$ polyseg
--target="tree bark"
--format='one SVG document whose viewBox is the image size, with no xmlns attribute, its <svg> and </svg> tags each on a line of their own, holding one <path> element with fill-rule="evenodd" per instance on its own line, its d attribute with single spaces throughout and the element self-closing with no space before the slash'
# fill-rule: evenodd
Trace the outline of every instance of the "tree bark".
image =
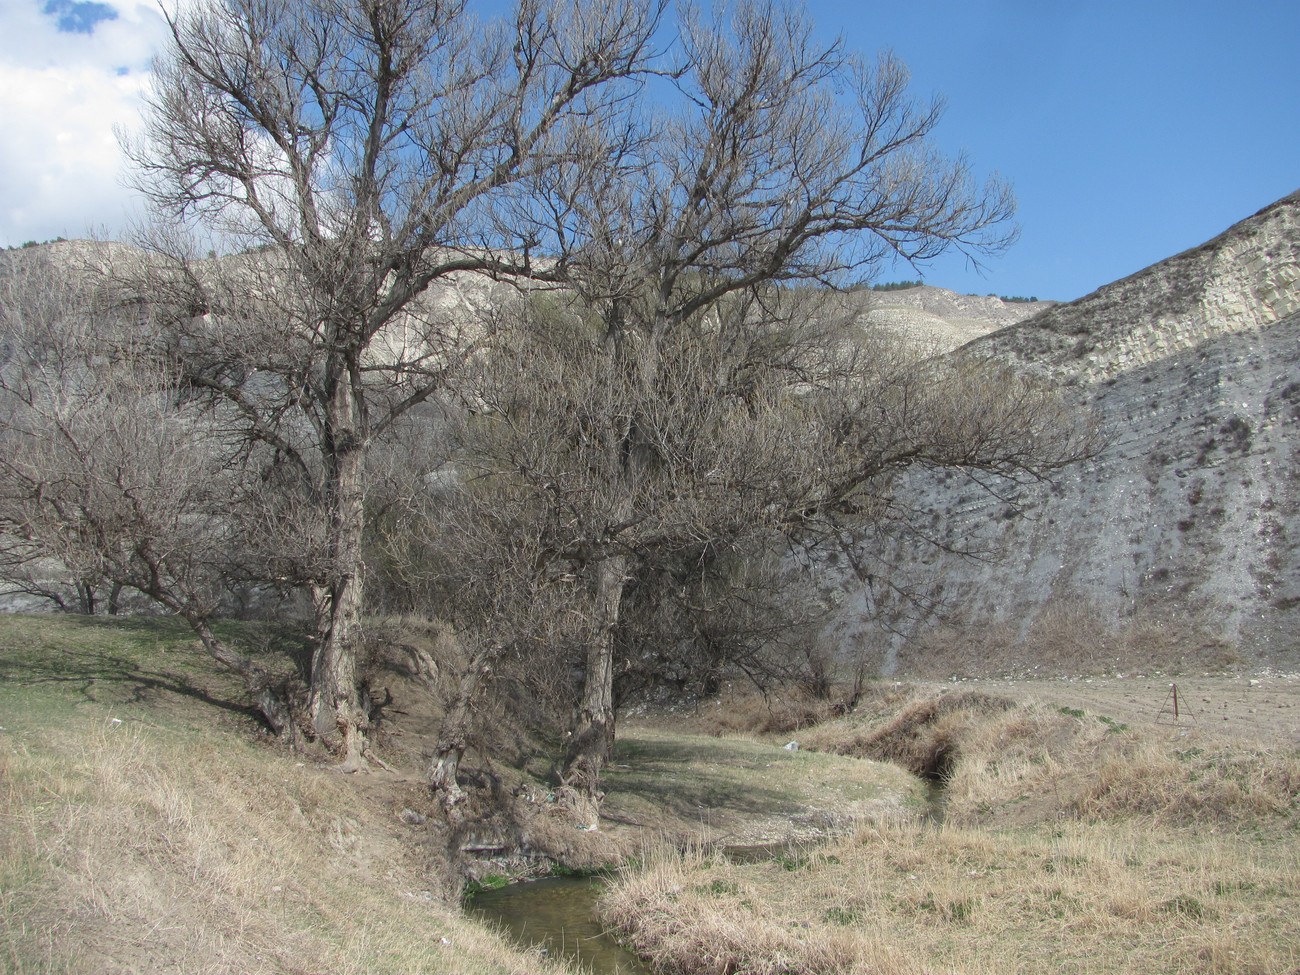
<svg viewBox="0 0 1300 975">
<path fill-rule="evenodd" d="M 473 654 L 460 678 L 456 694 L 448 707 L 441 726 L 434 761 L 429 771 L 430 786 L 440 796 L 444 806 L 449 810 L 465 798 L 465 794 L 458 785 L 457 774 L 472 731 L 472 716 L 473 702 L 481 688 L 483 679 L 490 671 L 488 660 L 491 652 L 482 650 Z"/>
<path fill-rule="evenodd" d="M 610 762 L 615 738 L 615 716 L 613 700 L 614 640 L 619 618 L 628 565 L 628 557 L 620 555 L 606 558 L 596 565 L 595 610 L 597 631 L 588 648 L 583 692 L 566 752 L 565 769 L 562 777 L 565 785 L 589 797 L 595 797 L 602 769 Z"/>
<path fill-rule="evenodd" d="M 330 449 L 326 453 L 326 488 L 330 510 L 330 577 L 315 593 L 318 641 L 312 664 L 308 711 L 317 736 L 342 752 L 341 770 L 352 772 L 368 767 L 366 756 L 369 716 L 361 701 L 358 683 L 358 659 L 363 603 L 363 547 L 365 494 L 363 442 L 358 432 L 360 425 L 358 403 L 348 376 L 338 380 L 330 406 Z"/>
</svg>

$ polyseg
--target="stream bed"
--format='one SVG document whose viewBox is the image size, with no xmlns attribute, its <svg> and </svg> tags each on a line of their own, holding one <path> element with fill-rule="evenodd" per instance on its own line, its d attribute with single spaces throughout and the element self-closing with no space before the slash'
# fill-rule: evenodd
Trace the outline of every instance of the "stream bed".
<svg viewBox="0 0 1300 975">
<path fill-rule="evenodd" d="M 554 956 L 564 957 L 597 975 L 652 975 L 651 968 L 623 946 L 603 928 L 597 916 L 596 903 L 606 884 L 600 877 L 554 877 L 516 883 L 475 893 L 466 906 L 471 913 L 502 930 L 518 944 L 544 950 Z M 719 852 L 737 863 L 757 863 L 805 849 L 808 844 L 776 843 L 721 847 Z"/>
</svg>

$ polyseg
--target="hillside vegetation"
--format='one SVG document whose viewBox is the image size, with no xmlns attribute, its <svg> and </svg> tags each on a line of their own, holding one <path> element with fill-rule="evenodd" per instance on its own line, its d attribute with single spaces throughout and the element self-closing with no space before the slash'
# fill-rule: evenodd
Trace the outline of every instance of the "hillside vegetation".
<svg viewBox="0 0 1300 975">
<path fill-rule="evenodd" d="M 18 975 L 130 972 L 403 975 L 418 973 L 561 973 L 564 966 L 510 944 L 458 910 L 465 877 L 535 876 L 553 870 L 615 865 L 661 844 L 776 842 L 816 839 L 863 818 L 886 823 L 916 815 L 922 789 L 902 768 L 844 757 L 784 750 L 775 744 L 633 728 L 620 741 L 601 817 L 593 823 L 554 799 L 557 746 L 527 742 L 527 729 L 505 717 L 498 732 L 516 745 L 495 749 L 469 802 L 474 806 L 450 823 L 430 792 L 425 772 L 436 742 L 440 703 L 404 664 L 377 669 L 387 706 L 377 737 L 387 766 L 359 776 L 342 774 L 322 751 L 292 752 L 268 733 L 241 697 L 242 683 L 201 652 L 185 624 L 173 619 L 2 615 L 0 630 L 0 970 Z M 221 635 L 273 671 L 297 669 L 301 635 L 290 628 L 227 623 Z"/>
<path fill-rule="evenodd" d="M 400 818 L 409 788 L 399 778 L 358 780 L 281 750 L 256 732 L 257 722 L 233 700 L 239 687 L 193 651 L 194 638 L 176 621 L 144 618 L 117 622 L 46 616 L 0 618 L 0 969 L 15 975 L 94 975 L 133 972 L 366 975 L 431 972 L 504 973 L 562 972 L 563 968 L 521 951 L 459 913 L 442 851 L 421 842 L 418 831 Z M 256 643 L 259 633 L 232 633 Z"/>
</svg>

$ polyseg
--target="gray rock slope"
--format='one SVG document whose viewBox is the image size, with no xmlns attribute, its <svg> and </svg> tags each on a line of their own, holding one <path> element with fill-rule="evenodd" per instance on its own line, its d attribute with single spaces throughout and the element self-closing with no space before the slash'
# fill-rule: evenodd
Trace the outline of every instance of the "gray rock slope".
<svg viewBox="0 0 1300 975">
<path fill-rule="evenodd" d="M 926 597 L 926 605 L 904 604 L 836 565 L 826 567 L 836 611 L 830 634 L 842 660 L 863 660 L 879 671 L 937 673 L 1198 669 L 1230 662 L 1295 669 L 1300 660 L 1300 201 L 1295 193 L 1204 244 L 1087 296 L 976 340 L 958 353 L 997 357 L 1053 381 L 1098 416 L 1108 440 L 1098 457 L 1062 474 L 1054 484 L 1021 489 L 1011 505 L 965 480 L 917 474 L 898 486 L 936 514 L 930 531 L 946 543 L 970 546 L 997 556 L 983 561 L 946 555 L 923 543 L 864 541 L 858 559 Z"/>
</svg>

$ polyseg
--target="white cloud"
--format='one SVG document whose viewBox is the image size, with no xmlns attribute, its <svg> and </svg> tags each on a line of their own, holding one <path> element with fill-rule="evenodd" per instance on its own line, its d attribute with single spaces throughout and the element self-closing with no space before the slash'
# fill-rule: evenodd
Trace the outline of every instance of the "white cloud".
<svg viewBox="0 0 1300 975">
<path fill-rule="evenodd" d="M 111 236 L 121 233 L 133 203 L 121 180 L 126 165 L 113 128 L 131 131 L 138 129 L 141 98 L 149 83 L 150 58 L 161 45 L 167 30 L 155 4 L 130 0 L 109 0 L 117 17 L 95 23 L 92 33 L 60 32 L 56 16 L 44 13 L 45 0 L 10 0 L 0 8 L 0 124 L 0 246 L 61 236 L 78 237 L 103 227 Z"/>
</svg>

